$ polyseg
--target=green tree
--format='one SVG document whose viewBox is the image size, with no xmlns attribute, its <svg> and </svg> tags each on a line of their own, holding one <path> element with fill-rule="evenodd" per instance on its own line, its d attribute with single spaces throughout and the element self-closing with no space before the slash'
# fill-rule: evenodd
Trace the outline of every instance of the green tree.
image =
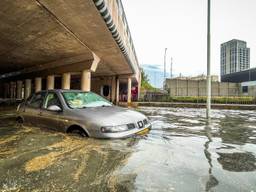
<svg viewBox="0 0 256 192">
<path fill-rule="evenodd" d="M 149 83 L 149 79 L 147 74 L 145 73 L 143 69 L 141 69 L 141 86 L 142 90 L 155 90 L 155 88 Z"/>
</svg>

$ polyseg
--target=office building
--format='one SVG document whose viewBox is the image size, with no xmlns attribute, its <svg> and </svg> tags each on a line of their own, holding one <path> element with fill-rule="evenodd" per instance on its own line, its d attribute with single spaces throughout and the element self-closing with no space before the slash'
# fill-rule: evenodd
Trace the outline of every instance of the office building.
<svg viewBox="0 0 256 192">
<path fill-rule="evenodd" d="M 221 76 L 228 74 L 229 74 L 246 70 L 250 68 L 250 48 L 247 48 L 247 43 L 244 41 L 234 39 L 225 43 L 221 44 Z"/>
</svg>

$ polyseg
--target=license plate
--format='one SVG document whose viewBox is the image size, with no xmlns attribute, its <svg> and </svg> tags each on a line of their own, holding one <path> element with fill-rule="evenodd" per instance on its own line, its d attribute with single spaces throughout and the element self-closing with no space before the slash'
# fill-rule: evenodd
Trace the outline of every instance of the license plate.
<svg viewBox="0 0 256 192">
<path fill-rule="evenodd" d="M 143 130 L 136 133 L 138 135 L 144 135 L 148 133 L 150 129 L 148 128 L 144 129 Z"/>
</svg>

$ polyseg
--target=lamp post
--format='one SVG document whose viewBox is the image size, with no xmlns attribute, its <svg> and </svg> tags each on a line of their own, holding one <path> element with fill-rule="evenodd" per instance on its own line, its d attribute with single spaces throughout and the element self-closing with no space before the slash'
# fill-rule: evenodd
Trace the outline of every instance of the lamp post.
<svg viewBox="0 0 256 192">
<path fill-rule="evenodd" d="M 164 57 L 164 76 L 163 89 L 165 87 L 166 75 L 166 60 L 167 48 L 165 48 Z"/>
<path fill-rule="evenodd" d="M 208 5 L 207 22 L 207 101 L 206 118 L 209 119 L 210 119 L 211 115 L 211 0 L 208 0 Z"/>
<path fill-rule="evenodd" d="M 166 60 L 167 48 L 165 48 L 164 57 L 164 78 L 166 78 Z"/>
<path fill-rule="evenodd" d="M 170 72 L 170 78 L 174 77 L 173 76 L 173 58 L 171 58 Z"/>
</svg>

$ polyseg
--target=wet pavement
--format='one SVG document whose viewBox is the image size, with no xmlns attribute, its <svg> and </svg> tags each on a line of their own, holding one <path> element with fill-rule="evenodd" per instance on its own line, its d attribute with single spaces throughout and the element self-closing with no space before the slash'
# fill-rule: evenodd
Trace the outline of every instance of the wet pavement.
<svg viewBox="0 0 256 192">
<path fill-rule="evenodd" d="M 87 138 L 86 139 L 32 127 L 19 127 L 15 125 L 12 111 L 0 111 L 0 191 L 94 191 L 228 191 L 256 191 L 256 111 L 213 110 L 211 124 L 207 125 L 204 118 L 205 110 L 201 109 L 157 108 L 140 108 L 139 110 L 148 116 L 153 123 L 153 127 L 149 135 L 121 140 L 102 140 Z"/>
</svg>

